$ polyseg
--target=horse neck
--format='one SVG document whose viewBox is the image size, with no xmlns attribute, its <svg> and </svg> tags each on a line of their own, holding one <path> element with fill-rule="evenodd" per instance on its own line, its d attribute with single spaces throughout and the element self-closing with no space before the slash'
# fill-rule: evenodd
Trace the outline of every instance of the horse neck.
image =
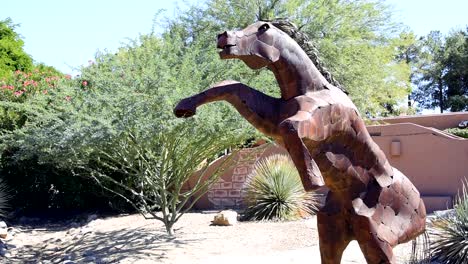
<svg viewBox="0 0 468 264">
<path fill-rule="evenodd" d="M 280 86 L 282 99 L 287 100 L 294 97 L 306 94 L 308 92 L 322 90 L 328 82 L 326 80 L 304 51 L 299 46 L 294 45 L 293 47 L 288 49 L 288 52 L 282 52 L 280 59 L 276 62 L 267 66 L 274 74 L 279 86 Z"/>
</svg>

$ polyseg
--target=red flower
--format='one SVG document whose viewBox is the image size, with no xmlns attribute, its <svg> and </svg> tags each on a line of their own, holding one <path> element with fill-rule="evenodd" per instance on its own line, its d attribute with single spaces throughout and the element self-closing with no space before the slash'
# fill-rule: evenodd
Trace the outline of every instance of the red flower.
<svg viewBox="0 0 468 264">
<path fill-rule="evenodd" d="M 19 91 L 15 91 L 14 94 L 14 95 L 18 97 L 22 95 L 24 92 L 23 90 L 17 90 Z"/>
<path fill-rule="evenodd" d="M 87 81 L 83 81 L 82 84 L 82 85 L 86 87 L 88 84 L 88 82 Z"/>
<path fill-rule="evenodd" d="M 71 96 L 66 96 L 65 99 L 66 101 L 70 101 L 71 100 Z"/>
</svg>

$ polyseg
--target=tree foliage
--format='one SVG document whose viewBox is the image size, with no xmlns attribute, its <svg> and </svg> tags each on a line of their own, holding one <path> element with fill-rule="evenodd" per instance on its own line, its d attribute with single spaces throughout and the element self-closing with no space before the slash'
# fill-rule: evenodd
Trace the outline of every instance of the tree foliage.
<svg viewBox="0 0 468 264">
<path fill-rule="evenodd" d="M 181 124 L 169 129 L 158 132 L 147 138 L 141 138 L 130 132 L 124 133 L 108 151 L 98 150 L 91 164 L 84 164 L 80 172 L 90 176 L 106 189 L 128 201 L 138 211 L 147 218 L 156 219 L 163 222 L 169 235 L 174 235 L 173 226 L 185 212 L 191 209 L 198 199 L 207 192 L 212 183 L 216 182 L 220 175 L 233 164 L 233 154 L 216 161 L 217 157 L 227 149 L 235 148 L 244 142 L 246 135 L 236 129 L 227 133 L 216 131 L 206 132 L 202 134 L 194 133 L 196 131 L 190 119 Z M 215 170 L 207 174 L 209 166 L 215 159 L 217 165 Z M 116 177 L 119 173 L 123 177 Z"/>
<path fill-rule="evenodd" d="M 438 31 L 433 31 L 423 38 L 423 45 L 421 55 L 421 60 L 418 72 L 417 78 L 415 82 L 419 88 L 413 93 L 416 101 L 424 108 L 439 108 L 442 113 L 444 110 L 459 111 L 468 110 L 468 28 L 467 31 L 453 31 L 448 36 L 444 36 Z"/>
<path fill-rule="evenodd" d="M 368 116 L 396 113 L 396 109 L 388 107 L 406 98 L 409 88 L 409 68 L 406 61 L 397 59 L 400 44 L 399 27 L 393 24 L 387 7 L 379 1 L 333 1 L 260 0 L 256 1 L 238 0 L 209 0 L 203 5 L 190 7 L 172 19 L 158 19 L 156 27 L 162 27 L 162 32 L 143 35 L 121 47 L 116 53 L 98 53 L 94 62 L 83 68 L 78 78 L 68 80 L 62 77 L 51 90 L 46 80 L 35 80 L 41 88 L 34 93 L 27 92 L 17 96 L 8 88 L 1 91 L 5 99 L 0 102 L 0 108 L 20 114 L 11 125 L 2 128 L 0 135 L 0 146 L 3 152 L 2 168 L 15 168 L 17 164 L 35 164 L 39 169 L 29 173 L 57 174 L 90 164 L 97 164 L 98 153 L 109 153 L 122 151 L 121 138 L 131 132 L 136 138 L 149 141 L 164 131 L 170 131 L 182 121 L 175 118 L 171 110 L 180 99 L 201 91 L 220 80 L 231 79 L 239 81 L 273 96 L 279 97 L 279 89 L 272 73 L 265 69 L 253 71 L 238 60 L 223 61 L 219 59 L 215 44 L 215 36 L 223 31 L 243 27 L 259 19 L 270 19 L 276 17 L 288 17 L 310 36 L 319 49 L 321 56 L 330 70 L 347 89 L 359 109 Z M 227 134 L 234 130 L 255 137 L 260 136 L 232 107 L 224 103 L 205 105 L 191 121 L 193 135 L 209 134 L 214 131 Z M 123 177 L 119 172 L 110 177 Z M 13 84 L 5 83 L 9 88 Z M 50 170 L 44 170 L 46 164 Z"/>
<path fill-rule="evenodd" d="M 329 1 L 262 0 L 257 1 L 235 0 L 224 1 L 218 0 L 211 0 L 206 2 L 206 6 L 191 9 L 180 17 L 180 23 L 173 22 L 173 26 L 177 25 L 186 33 L 182 35 L 187 43 L 200 43 L 204 46 L 214 50 L 214 44 L 213 37 L 222 31 L 245 27 L 259 19 L 272 19 L 278 17 L 285 17 L 297 24 L 302 31 L 307 33 L 318 48 L 322 59 L 341 84 L 347 89 L 355 103 L 361 111 L 369 116 L 384 115 L 399 113 L 395 109 L 392 113 L 389 108 L 405 99 L 411 89 L 409 80 L 410 70 L 407 61 L 399 61 L 395 59 L 398 54 L 397 48 L 400 29 L 398 25 L 392 22 L 390 9 L 380 1 L 341 1 L 337 0 Z M 252 82 L 252 86 L 271 95 L 278 95 L 278 88 L 271 74 L 261 69 L 260 74 L 265 74 L 266 83 Z M 225 73 L 219 77 L 225 76 L 231 79 L 236 79 L 239 75 L 246 76 L 252 76 L 251 70 L 240 67 L 235 63 L 229 64 L 222 62 Z"/>
<path fill-rule="evenodd" d="M 0 79 L 9 76 L 12 72 L 17 70 L 24 71 L 28 71 L 32 70 L 33 66 L 33 62 L 31 57 L 23 50 L 24 43 L 19 34 L 15 32 L 16 24 L 14 24 L 10 18 L 4 20 L 0 20 Z"/>
</svg>

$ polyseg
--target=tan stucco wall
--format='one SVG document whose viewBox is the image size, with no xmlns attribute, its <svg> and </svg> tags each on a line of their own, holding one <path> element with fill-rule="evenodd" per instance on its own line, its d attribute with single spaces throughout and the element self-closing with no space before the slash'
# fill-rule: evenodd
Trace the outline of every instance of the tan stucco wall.
<svg viewBox="0 0 468 264">
<path fill-rule="evenodd" d="M 468 120 L 468 112 L 457 112 L 453 113 L 448 113 L 428 115 L 401 116 L 396 117 L 382 118 L 376 118 L 371 120 L 381 123 L 393 124 L 402 123 L 411 123 L 427 127 L 431 127 L 436 128 L 442 130 L 449 128 L 457 127 L 460 122 L 463 121 Z"/>
<path fill-rule="evenodd" d="M 391 165 L 403 172 L 415 185 L 423 196 L 428 212 L 435 210 L 442 210 L 452 206 L 452 200 L 460 189 L 463 177 L 468 178 L 468 139 L 464 139 L 448 134 L 436 129 L 426 127 L 412 123 L 400 123 L 395 124 L 368 126 L 369 131 L 375 141 L 385 153 Z M 242 192 L 245 180 L 252 170 L 253 166 L 257 161 L 275 153 L 287 153 L 283 149 L 273 146 L 267 147 L 263 146 L 255 150 L 249 149 L 241 151 L 236 158 L 236 166 L 222 175 L 220 179 L 200 201 L 196 204 L 195 209 L 242 208 Z M 392 142 L 399 142 L 393 144 L 394 154 L 399 151 L 399 155 L 392 155 Z M 468 120 L 467 112 L 461 119 Z M 441 124 L 445 122 L 439 121 L 431 123 Z M 406 118 L 401 118 L 406 121 Z"/>
<path fill-rule="evenodd" d="M 372 126 L 368 127 L 369 132 L 373 135 L 373 139 L 385 153 L 390 163 L 404 173 L 415 185 L 419 190 L 425 200 L 429 211 L 444 209 L 448 206 L 451 206 L 451 201 L 460 189 L 463 178 L 468 178 L 468 140 L 449 135 L 435 129 L 428 128 L 413 124 L 404 123 L 400 124 Z M 399 142 L 400 148 L 400 155 L 391 155 L 391 150 L 392 142 Z"/>
</svg>

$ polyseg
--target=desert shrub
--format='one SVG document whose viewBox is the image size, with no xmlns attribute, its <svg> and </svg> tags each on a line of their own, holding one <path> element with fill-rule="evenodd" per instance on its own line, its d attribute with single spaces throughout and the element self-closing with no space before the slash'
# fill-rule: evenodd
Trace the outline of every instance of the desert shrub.
<svg viewBox="0 0 468 264">
<path fill-rule="evenodd" d="M 446 129 L 445 131 L 454 135 L 465 138 L 468 138 L 468 128 L 448 128 L 450 129 Z"/>
<path fill-rule="evenodd" d="M 129 203 L 146 218 L 159 220 L 163 222 L 169 235 L 174 235 L 173 226 L 184 213 L 191 209 L 197 200 L 207 192 L 212 183 L 216 182 L 222 172 L 232 165 L 232 154 L 217 160 L 218 156 L 227 149 L 235 148 L 244 142 L 247 137 L 242 132 L 234 130 L 229 133 L 219 132 L 214 130 L 203 133 L 196 133 L 192 120 L 188 120 L 176 126 L 157 132 L 147 138 L 129 131 L 121 135 L 113 149 L 109 151 L 97 151 L 93 160 L 93 164 L 86 164 L 76 173 L 91 177 L 108 191 L 119 196 Z M 209 175 L 206 174 L 209 166 L 215 159 L 218 163 L 217 169 Z M 122 176 L 117 178 L 116 174 Z"/>
<path fill-rule="evenodd" d="M 9 200 L 11 199 L 10 191 L 3 179 L 0 179 L 0 217 L 6 217 L 7 213 L 10 208 L 9 204 Z"/>
<path fill-rule="evenodd" d="M 299 175 L 292 161 L 288 156 L 282 155 L 273 155 L 260 162 L 255 166 L 254 170 L 247 180 L 246 185 L 245 201 L 248 207 L 244 213 L 244 219 L 249 220 L 292 220 L 297 219 L 304 215 L 311 215 L 316 209 L 316 202 L 314 194 L 305 192 Z"/>
<path fill-rule="evenodd" d="M 0 81 L 0 175 L 11 189 L 11 207 L 17 212 L 38 211 L 42 212 L 53 209 L 80 209 L 107 205 L 107 200 L 100 194 L 104 192 L 91 181 L 73 177 L 69 171 L 58 166 L 61 156 L 50 151 L 54 148 L 69 148 L 70 145 L 61 144 L 66 137 L 63 130 L 70 120 L 71 110 L 74 106 L 72 100 L 78 101 L 84 90 L 74 86 L 74 81 L 50 67 L 39 65 L 31 72 L 14 71 L 10 78 Z"/>
<path fill-rule="evenodd" d="M 433 236 L 431 247 L 431 252 L 433 259 L 443 263 L 464 264 L 468 263 L 468 200 L 467 181 L 464 181 L 462 188 L 462 192 L 455 201 L 455 216 L 450 216 L 440 217 L 433 221 L 433 226 L 430 230 L 430 234 Z"/>
<path fill-rule="evenodd" d="M 118 203 L 99 186 L 95 184 L 92 180 L 85 178 L 75 177 L 70 171 L 58 168 L 55 164 L 45 163 L 39 163 L 37 158 L 30 158 L 19 161 L 13 160 L 11 156 L 14 152 L 9 154 L 4 153 L 2 160 L 3 163 L 0 169 L 0 174 L 9 188 L 9 193 L 11 196 L 9 203 L 12 210 L 17 217 L 24 214 L 51 213 L 58 210 L 63 211 L 87 210 L 108 208 L 117 209 L 127 209 Z"/>
<path fill-rule="evenodd" d="M 20 108 L 22 107 L 15 107 L 14 104 L 23 103 L 28 104 L 28 100 L 33 100 L 37 94 L 41 94 L 46 95 L 50 92 L 54 93 L 53 90 L 58 89 L 59 83 L 70 79 L 70 76 L 61 74 L 53 68 L 40 65 L 38 65 L 32 72 L 25 72 L 18 70 L 13 73 L 7 78 L 0 80 L 0 130 L 13 130 L 18 127 L 21 127 L 27 120 L 28 114 Z"/>
</svg>

